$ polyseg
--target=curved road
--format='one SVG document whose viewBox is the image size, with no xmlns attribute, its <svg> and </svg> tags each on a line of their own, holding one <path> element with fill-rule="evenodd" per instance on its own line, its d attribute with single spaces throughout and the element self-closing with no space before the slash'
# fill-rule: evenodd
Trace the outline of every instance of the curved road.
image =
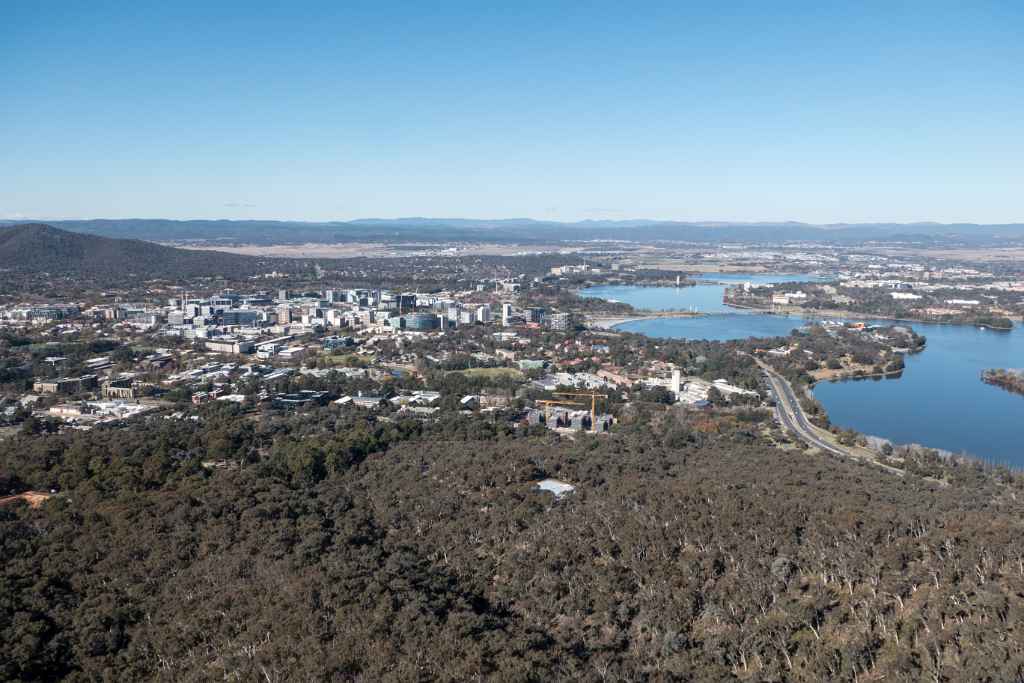
<svg viewBox="0 0 1024 683">
<path fill-rule="evenodd" d="M 808 420 L 789 382 L 773 371 L 762 365 L 765 375 L 768 380 L 776 400 L 776 415 L 784 427 L 811 445 L 830 453 L 841 456 L 858 458 L 862 457 L 827 441 L 818 434 L 815 427 Z"/>
<path fill-rule="evenodd" d="M 769 383 L 772 393 L 776 399 L 776 415 L 783 427 L 811 445 L 831 454 L 873 464 L 899 476 L 905 475 L 902 470 L 880 462 L 875 458 L 865 453 L 846 448 L 825 439 L 819 432 L 819 428 L 810 423 L 789 382 L 762 361 L 755 359 Z"/>
</svg>

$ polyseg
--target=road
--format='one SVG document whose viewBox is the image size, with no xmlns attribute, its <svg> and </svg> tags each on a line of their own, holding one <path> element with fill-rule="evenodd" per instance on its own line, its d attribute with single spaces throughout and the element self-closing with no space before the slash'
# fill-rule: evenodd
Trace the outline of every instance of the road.
<svg viewBox="0 0 1024 683">
<path fill-rule="evenodd" d="M 832 444 L 817 433 L 816 429 L 808 420 L 789 382 L 762 364 L 765 375 L 768 380 L 776 400 L 776 415 L 783 426 L 811 445 L 830 453 L 844 457 L 863 459 L 861 456 L 839 446 Z"/>
<path fill-rule="evenodd" d="M 845 448 L 826 439 L 819 433 L 819 429 L 809 422 L 789 382 L 760 360 L 755 359 L 768 380 L 776 400 L 776 415 L 783 427 L 811 445 L 831 454 L 874 465 L 898 476 L 904 476 L 904 471 L 892 466 L 879 462 L 877 458 L 863 451 Z"/>
</svg>

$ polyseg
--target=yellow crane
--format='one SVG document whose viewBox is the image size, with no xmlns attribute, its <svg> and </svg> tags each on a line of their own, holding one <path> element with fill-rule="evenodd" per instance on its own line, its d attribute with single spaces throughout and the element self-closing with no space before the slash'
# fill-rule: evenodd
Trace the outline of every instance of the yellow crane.
<svg viewBox="0 0 1024 683">
<path fill-rule="evenodd" d="M 545 399 L 535 401 L 535 403 L 543 405 L 545 413 L 545 423 L 550 425 L 550 408 L 553 406 L 580 406 L 585 407 L 585 403 L 561 400 L 549 400 Z"/>
<path fill-rule="evenodd" d="M 589 397 L 591 406 L 591 430 L 594 434 L 597 432 L 596 420 L 596 399 L 601 398 L 608 399 L 608 394 L 588 393 L 553 392 L 555 396 L 576 397 Z M 574 405 L 586 405 L 578 403 Z"/>
</svg>

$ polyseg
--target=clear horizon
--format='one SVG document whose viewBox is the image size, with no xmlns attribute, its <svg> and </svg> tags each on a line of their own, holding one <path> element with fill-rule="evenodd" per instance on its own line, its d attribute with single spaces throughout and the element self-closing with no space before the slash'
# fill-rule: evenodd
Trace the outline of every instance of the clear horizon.
<svg viewBox="0 0 1024 683">
<path fill-rule="evenodd" d="M 630 217 L 616 218 L 551 219 L 526 216 L 494 217 L 452 216 L 364 216 L 348 219 L 326 219 L 318 220 L 257 217 L 245 218 L 205 218 L 201 217 L 181 218 L 171 218 L 159 216 L 136 216 L 114 217 L 107 216 L 73 217 L 0 216 L 0 221 L 29 223 L 36 222 L 139 221 L 211 222 L 215 221 L 266 222 L 322 224 L 331 223 L 349 223 L 368 220 L 395 222 L 419 220 L 444 221 L 472 221 L 477 222 L 520 221 L 553 222 L 569 224 L 589 221 L 611 223 L 616 222 L 673 223 L 697 225 L 752 225 L 776 225 L 789 224 L 819 227 L 867 225 L 933 225 L 937 226 L 950 225 L 1024 225 L 1024 220 L 1012 221 L 937 221 L 919 220 L 897 221 L 850 221 L 816 222 L 793 220 L 729 220 L 701 219 L 687 220 Z"/>
<path fill-rule="evenodd" d="M 564 221 L 636 219 L 690 222 L 919 223 L 1021 223 L 1024 141 L 1021 134 L 1024 5 L 1006 2 L 885 4 L 831 7 L 799 2 L 731 9 L 664 6 L 629 8 L 605 1 L 578 8 L 526 2 L 502 9 L 455 2 L 436 8 L 394 4 L 313 2 L 297 9 L 262 3 L 224 3 L 215 8 L 190 0 L 179 3 L 91 3 L 86 11 L 64 4 L 13 6 L 0 29 L 0 85 L 11 101 L 0 126 L 0 219 L 77 220 L 156 217 L 179 220 L 345 221 L 378 216 L 485 216 Z"/>
</svg>

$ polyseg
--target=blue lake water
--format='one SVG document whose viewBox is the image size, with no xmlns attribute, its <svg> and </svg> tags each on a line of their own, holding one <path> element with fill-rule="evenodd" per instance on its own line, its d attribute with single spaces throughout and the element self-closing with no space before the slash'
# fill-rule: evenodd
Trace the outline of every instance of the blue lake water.
<svg viewBox="0 0 1024 683">
<path fill-rule="evenodd" d="M 701 279 L 723 284 L 702 284 L 686 287 L 601 286 L 589 288 L 581 292 L 582 296 L 597 297 L 625 302 L 640 308 L 655 310 L 684 310 L 695 309 L 703 313 L 737 313 L 738 309 L 731 308 L 721 303 L 726 285 L 747 282 L 758 284 L 788 282 L 802 282 L 815 280 L 814 276 L 726 273 L 707 273 L 700 276 Z"/>
<path fill-rule="evenodd" d="M 924 352 L 906 357 L 906 369 L 900 378 L 880 381 L 864 380 L 819 383 L 813 391 L 835 424 L 854 428 L 863 433 L 878 435 L 898 443 L 917 443 L 954 452 L 964 452 L 1017 467 L 1024 467 L 1024 397 L 984 383 L 979 378 L 985 368 L 1018 368 L 1024 365 L 1024 332 L 1019 327 L 1007 333 L 966 326 L 950 326 L 909 323 L 928 340 Z"/>
<path fill-rule="evenodd" d="M 615 326 L 620 330 L 642 334 L 653 337 L 700 339 L 723 341 L 756 337 L 767 337 L 788 336 L 793 329 L 802 327 L 808 321 L 799 317 L 768 315 L 729 312 L 692 318 L 665 318 L 634 321 Z"/>
<path fill-rule="evenodd" d="M 1024 331 L 1019 327 L 1008 333 L 970 327 L 909 323 L 929 340 L 923 352 L 906 358 L 906 369 L 899 379 L 822 382 L 815 387 L 815 395 L 828 412 L 833 423 L 892 440 L 895 444 L 917 443 L 953 452 L 964 452 L 1017 467 L 1024 467 L 1024 398 L 979 381 L 983 368 L 1024 368 Z M 637 321 L 620 325 L 618 329 L 657 337 L 724 340 L 750 337 L 783 336 L 804 323 L 802 318 L 738 312 L 721 304 L 722 285 L 701 285 L 688 288 L 598 287 L 586 290 L 583 295 L 614 299 L 642 308 L 665 310 L 694 306 L 710 315 L 694 318 L 674 318 Z M 737 275 L 737 281 L 757 281 Z"/>
<path fill-rule="evenodd" d="M 720 282 L 732 284 L 736 283 L 749 282 L 756 284 L 817 281 L 821 278 L 805 274 L 737 273 L 722 273 L 710 272 L 691 276 L 696 280 Z"/>
</svg>

